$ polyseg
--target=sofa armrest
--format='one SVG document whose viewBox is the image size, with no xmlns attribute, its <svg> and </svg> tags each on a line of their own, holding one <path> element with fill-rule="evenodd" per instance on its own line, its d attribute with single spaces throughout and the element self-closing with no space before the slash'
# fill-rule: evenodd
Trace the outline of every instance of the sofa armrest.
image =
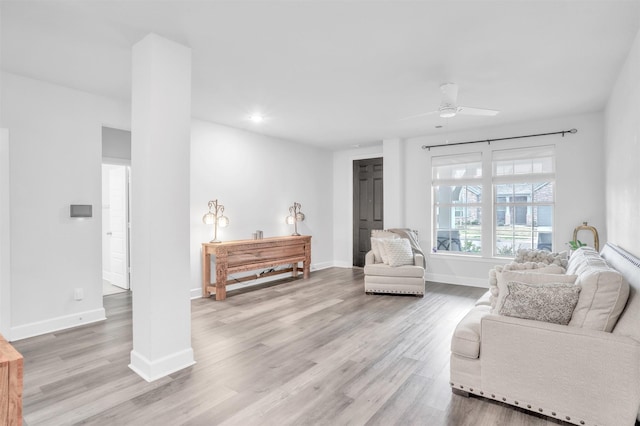
<svg viewBox="0 0 640 426">
<path fill-rule="evenodd" d="M 417 266 L 423 267 L 424 265 L 424 259 L 423 255 L 419 254 L 420 253 L 415 253 L 414 256 L 414 265 Z"/>
<path fill-rule="evenodd" d="M 375 263 L 374 254 L 372 250 L 371 250 L 367 252 L 365 256 L 365 265 L 371 265 Z"/>
<path fill-rule="evenodd" d="M 573 423 L 630 425 L 634 424 L 640 403 L 640 343 L 630 338 L 599 331 L 495 315 L 488 315 L 481 320 L 481 347 L 480 351 L 482 383 L 485 393 L 496 394 L 512 403 L 527 404 L 537 411 L 543 410 L 543 414 L 555 413 L 556 418 L 564 420 L 569 416 Z"/>
</svg>

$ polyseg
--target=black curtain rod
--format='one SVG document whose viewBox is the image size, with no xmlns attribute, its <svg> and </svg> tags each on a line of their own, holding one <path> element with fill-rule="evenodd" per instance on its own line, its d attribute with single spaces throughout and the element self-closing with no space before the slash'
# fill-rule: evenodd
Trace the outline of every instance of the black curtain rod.
<svg viewBox="0 0 640 426">
<path fill-rule="evenodd" d="M 543 136 L 555 135 L 560 134 L 564 137 L 566 133 L 574 134 L 577 133 L 577 129 L 573 128 L 572 129 L 555 132 L 536 134 L 509 137 L 492 139 L 487 139 L 472 141 L 451 143 L 447 144 L 431 145 L 423 145 L 421 149 L 425 149 L 429 150 L 433 148 L 448 146 L 462 145 L 480 143 L 486 143 L 490 144 L 491 142 L 498 141 L 514 139 L 534 137 Z"/>
</svg>

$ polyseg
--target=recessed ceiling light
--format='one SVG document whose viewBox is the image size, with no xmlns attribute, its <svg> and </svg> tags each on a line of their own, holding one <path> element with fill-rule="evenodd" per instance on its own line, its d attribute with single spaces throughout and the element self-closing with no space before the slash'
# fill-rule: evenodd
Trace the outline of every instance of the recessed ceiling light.
<svg viewBox="0 0 640 426">
<path fill-rule="evenodd" d="M 254 113 L 248 118 L 254 123 L 260 123 L 264 121 L 264 117 L 260 114 L 258 113 Z"/>
</svg>

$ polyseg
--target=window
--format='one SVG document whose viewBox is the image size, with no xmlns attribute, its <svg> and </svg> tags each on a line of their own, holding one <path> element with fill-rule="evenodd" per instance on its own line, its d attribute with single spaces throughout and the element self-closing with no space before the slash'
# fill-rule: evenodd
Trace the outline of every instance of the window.
<svg viewBox="0 0 640 426">
<path fill-rule="evenodd" d="M 434 232 L 434 250 L 480 255 L 481 247 L 482 211 L 481 205 L 483 188 L 482 183 L 482 153 L 471 153 L 467 154 L 435 157 L 432 158 L 432 177 Z"/>
<path fill-rule="evenodd" d="M 493 151 L 492 158 L 494 205 L 494 256 L 513 256 L 519 248 L 552 250 L 554 196 L 555 192 L 555 154 L 553 145 L 528 148 Z"/>
</svg>

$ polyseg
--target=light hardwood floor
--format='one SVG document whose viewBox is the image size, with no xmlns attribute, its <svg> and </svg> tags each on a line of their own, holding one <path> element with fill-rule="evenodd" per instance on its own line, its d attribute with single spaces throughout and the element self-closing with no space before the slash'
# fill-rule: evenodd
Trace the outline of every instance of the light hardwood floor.
<svg viewBox="0 0 640 426">
<path fill-rule="evenodd" d="M 473 397 L 467 398 L 452 394 L 448 383 L 450 337 L 456 324 L 485 290 L 476 288 L 428 283 L 425 297 L 364 294 L 362 269 L 330 269 L 313 272 L 310 280 L 286 280 L 259 289 L 231 292 L 224 302 L 201 299 L 192 301 L 192 343 L 198 364 L 151 383 L 145 382 L 128 368 L 131 345 L 131 297 L 129 292 L 105 297 L 108 321 L 16 342 L 15 346 L 25 357 L 24 394 L 24 425 L 97 424 L 102 425 L 425 425 L 551 425 L 559 422 L 528 414 L 505 405 Z"/>
</svg>

